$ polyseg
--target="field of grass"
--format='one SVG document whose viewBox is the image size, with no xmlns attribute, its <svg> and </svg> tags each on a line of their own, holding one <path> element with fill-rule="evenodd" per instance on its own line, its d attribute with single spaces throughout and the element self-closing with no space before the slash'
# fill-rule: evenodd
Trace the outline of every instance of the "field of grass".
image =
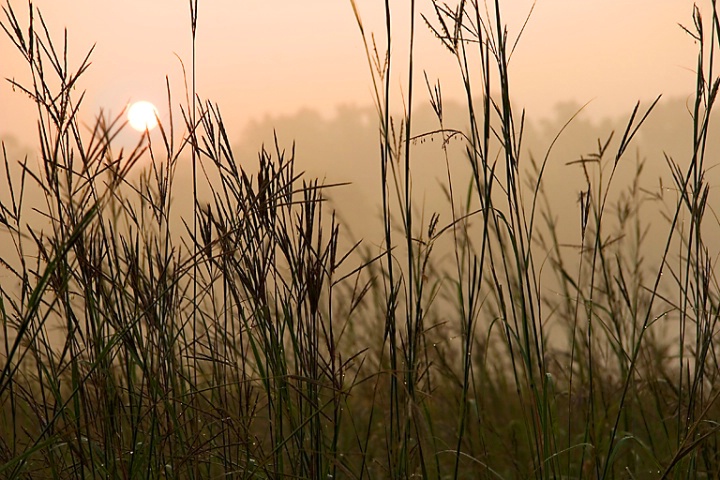
<svg viewBox="0 0 720 480">
<path fill-rule="evenodd" d="M 217 105 L 202 99 L 194 89 L 194 57 L 188 67 L 188 95 L 181 103 L 167 94 L 171 118 L 158 135 L 143 135 L 136 148 L 119 150 L 115 141 L 125 119 L 100 117 L 90 131 L 79 123 L 82 96 L 74 87 L 89 64 L 66 65 L 66 45 L 53 42 L 39 12 L 32 12 L 27 26 L 8 2 L 0 19 L 6 37 L 26 60 L 32 82 L 14 85 L 37 105 L 39 169 L 33 159 L 9 158 L 3 144 L 0 207 L 3 276 L 0 285 L 0 478 L 274 478 L 703 479 L 720 478 L 720 384 L 717 343 L 720 291 L 715 273 L 718 254 L 715 192 L 705 176 L 716 160 L 705 157 L 712 111 L 720 83 L 714 68 L 720 25 L 714 0 L 695 9 L 688 32 L 698 44 L 697 87 L 689 107 L 694 123 L 692 149 L 682 158 L 664 158 L 671 182 L 652 192 L 642 187 L 643 163 L 630 158 L 633 139 L 658 102 L 636 105 L 624 126 L 564 167 L 585 180 L 578 197 L 575 244 L 560 240 L 553 203 L 542 182 L 553 149 L 527 156 L 522 147 L 525 113 L 513 110 L 507 60 L 516 42 L 507 35 L 499 0 L 487 6 L 461 0 L 456 8 L 431 0 L 436 15 L 412 26 L 408 59 L 393 59 L 389 0 L 386 31 L 374 38 L 351 0 L 367 55 L 377 112 L 382 203 L 381 240 L 354 243 L 326 201 L 326 191 L 343 185 L 325 185 L 296 171 L 293 146 L 262 147 L 254 168 L 241 168 Z M 446 128 L 440 84 L 413 85 L 413 37 L 417 28 L 431 28 L 453 57 L 467 94 L 467 130 Z M 439 143 L 439 160 L 447 165 L 446 203 L 429 212 L 413 193 L 413 147 L 427 140 Z M 429 133 L 414 131 L 412 105 L 429 96 L 438 123 Z M 402 93 L 391 85 L 398 62 L 408 68 Z M 178 185 L 176 173 L 192 162 L 191 185 Z M 178 211 L 175 198 L 193 195 L 192 210 Z M 191 35 L 195 41 L 198 1 L 190 1 Z M 390 107 L 402 95 L 406 111 L 396 115 Z M 412 0 L 407 14 L 417 18 Z"/>
</svg>

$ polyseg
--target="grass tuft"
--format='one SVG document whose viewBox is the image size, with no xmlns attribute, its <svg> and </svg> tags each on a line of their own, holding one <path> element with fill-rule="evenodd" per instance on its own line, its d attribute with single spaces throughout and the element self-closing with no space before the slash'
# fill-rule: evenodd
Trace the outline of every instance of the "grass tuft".
<svg viewBox="0 0 720 480">
<path fill-rule="evenodd" d="M 379 245 L 345 242 L 343 226 L 325 200 L 329 186 L 296 171 L 295 146 L 285 150 L 275 134 L 273 145 L 261 147 L 254 169 L 236 157 L 219 106 L 196 93 L 194 48 L 186 103 L 176 106 L 167 86 L 170 123 L 159 125 L 159 134 L 144 133 L 134 148 L 117 150 L 117 136 L 126 126 L 122 116 L 99 115 L 90 129 L 79 126 L 84 94 L 74 95 L 93 50 L 74 68 L 67 61 L 67 40 L 57 47 L 40 12 L 31 7 L 25 25 L 7 1 L 0 26 L 29 67 L 29 83 L 10 82 L 37 107 L 39 164 L 10 158 L 4 144 L 0 226 L 4 240 L 0 267 L 8 273 L 0 287 L 0 474 L 5 478 L 694 478 L 716 478 L 720 467 L 720 377 L 716 351 L 720 298 L 715 269 L 716 247 L 707 218 L 713 194 L 706 177 L 709 128 L 720 82 L 713 68 L 720 27 L 715 1 L 708 6 L 709 21 L 695 7 L 692 27 L 682 27 L 699 44 L 691 151 L 683 158 L 664 157 L 673 184 L 657 193 L 643 188 L 645 161 L 630 159 L 634 140 L 660 101 L 636 104 L 624 126 L 563 167 L 581 178 L 574 241 L 565 242 L 544 178 L 564 127 L 537 160 L 522 148 L 527 118 L 512 105 L 510 56 L 520 43 L 503 22 L 501 2 L 410 2 L 403 11 L 385 0 L 385 32 L 377 38 L 363 26 L 361 5 L 351 0 L 370 68 L 378 126 L 382 238 Z M 451 128 L 444 113 L 441 84 L 424 75 L 437 125 L 420 133 L 413 122 L 416 16 L 455 59 L 466 97 L 466 129 Z M 439 138 L 437 154 L 446 167 L 445 204 L 427 213 L 413 190 L 415 146 Z M 412 18 L 407 60 L 394 57 L 394 15 Z M 662 238 L 650 237 L 649 213 L 664 219 Z M 193 46 L 200 13 L 197 1 L 189 3 Z M 192 167 L 191 185 L 184 185 L 178 170 L 189 156 Z M 407 79 L 399 92 L 392 79 L 401 68 Z M 175 203 L 180 194 L 192 198 L 191 209 Z"/>
</svg>

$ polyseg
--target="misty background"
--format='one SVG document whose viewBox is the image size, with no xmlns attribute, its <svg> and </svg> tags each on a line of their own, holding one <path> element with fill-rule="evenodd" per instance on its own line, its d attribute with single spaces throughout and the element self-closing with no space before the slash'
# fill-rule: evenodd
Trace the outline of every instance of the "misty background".
<svg viewBox="0 0 720 480">
<path fill-rule="evenodd" d="M 259 149 L 264 148 L 275 157 L 275 139 L 288 156 L 295 148 L 296 170 L 304 172 L 306 180 L 318 179 L 325 184 L 344 184 L 326 189 L 330 208 L 337 211 L 347 245 L 359 240 L 376 253 L 382 242 L 379 137 L 377 114 L 373 108 L 347 105 L 338 108 L 330 117 L 308 108 L 290 115 L 272 116 L 250 122 L 243 128 L 225 127 L 234 132 L 234 158 L 251 175 L 257 170 Z M 616 146 L 625 130 L 633 105 L 629 105 L 625 114 L 599 119 L 591 118 L 575 101 L 557 104 L 552 116 L 538 120 L 526 117 L 520 155 L 526 181 L 533 181 L 535 168 L 547 158 L 541 186 L 548 202 L 538 204 L 538 210 L 549 209 L 556 221 L 561 243 L 570 246 L 580 242 L 580 191 L 585 188 L 585 180 L 579 165 L 570 163 L 598 152 L 598 142 L 604 143 L 614 134 L 602 170 L 607 181 Z M 678 196 L 672 181 L 669 159 L 685 169 L 693 155 L 692 98 L 661 98 L 618 165 L 608 199 L 613 203 L 624 196 L 642 164 L 639 180 L 644 202 L 642 220 L 651 230 L 647 237 L 647 253 L 660 255 L 663 244 L 653 244 L 653 238 L 667 239 L 669 224 L 661 215 L 673 208 Z M 440 227 L 451 223 L 452 216 L 446 190 L 449 166 L 456 196 L 463 198 L 470 185 L 471 174 L 463 140 L 456 136 L 447 143 L 447 158 L 443 149 L 443 136 L 437 132 L 439 126 L 429 102 L 418 100 L 413 119 L 414 136 L 419 137 L 411 147 L 413 198 L 418 220 L 427 223 L 434 212 L 440 214 Z M 192 214 L 192 197 L 183 193 L 191 189 L 190 158 L 184 154 L 176 172 L 175 213 L 189 219 Z M 711 187 L 711 200 L 718 185 L 720 136 L 717 125 L 711 122 L 712 139 L 706 157 L 707 180 Z M 39 163 L 39 151 L 10 137 L 3 139 L 10 164 L 27 157 L 30 167 Z M 444 105 L 445 129 L 467 130 L 466 106 L 450 101 Z M 130 148 L 138 138 L 129 128 L 119 138 L 121 147 Z M 201 202 L 210 200 L 209 191 L 203 188 L 198 196 Z M 135 167 L 134 179 L 149 165 L 141 163 Z M 533 190 L 525 184 L 527 208 Z M 710 214 L 717 219 L 716 204 L 710 201 Z M 649 101 L 640 104 L 641 114 L 651 105 Z M 397 196 L 391 191 L 390 199 L 397 208 Z M 150 134 L 159 146 L 159 131 Z M 396 129 L 401 120 L 396 116 Z M 32 199 L 32 187 L 27 192 Z"/>
</svg>

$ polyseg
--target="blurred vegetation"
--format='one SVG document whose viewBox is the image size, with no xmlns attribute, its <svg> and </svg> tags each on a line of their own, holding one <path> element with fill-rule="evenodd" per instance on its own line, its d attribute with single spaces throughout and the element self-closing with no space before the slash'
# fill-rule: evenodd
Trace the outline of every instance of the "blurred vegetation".
<svg viewBox="0 0 720 480">
<path fill-rule="evenodd" d="M 533 123 L 513 106 L 508 58 L 517 43 L 503 23 L 499 0 L 487 6 L 460 0 L 454 7 L 430 0 L 433 17 L 420 16 L 410 1 L 411 32 L 406 84 L 394 86 L 393 30 L 388 1 L 385 33 L 365 32 L 359 7 L 351 1 L 366 50 L 376 102 L 374 111 L 341 110 L 335 124 L 303 112 L 298 146 L 283 146 L 275 132 L 256 155 L 231 142 L 218 106 L 195 92 L 193 57 L 186 100 L 178 103 L 168 92 L 169 122 L 140 136 L 135 148 L 118 148 L 115 141 L 126 122 L 100 114 L 89 130 L 78 122 L 83 97 L 76 87 L 90 61 L 68 66 L 66 43 L 53 43 L 41 14 L 30 5 L 29 24 L 23 24 L 8 1 L 0 24 L 29 67 L 31 82 L 12 86 L 32 99 L 38 110 L 38 168 L 29 157 L 13 157 L 4 145 L 0 213 L 3 241 L 0 293 L 0 476 L 11 478 L 719 478 L 719 385 L 716 340 L 719 305 L 716 271 L 718 223 L 711 179 L 716 142 L 710 117 L 720 82 L 713 65 L 720 27 L 714 2 L 694 10 L 688 33 L 698 43 L 697 88 L 680 117 L 676 103 L 637 103 L 622 124 L 594 124 L 582 118 L 581 107 L 561 107 L 557 119 Z M 413 85 L 413 38 L 417 28 L 430 28 L 454 58 L 469 101 L 465 105 L 443 103 L 441 86 L 425 74 L 425 85 Z M 355 199 L 366 208 L 335 214 L 326 200 L 350 188 L 345 180 L 378 180 Z M 323 154 L 342 175 L 320 181 L 299 171 L 297 157 Z M 198 4 L 190 1 L 191 34 L 195 43 Z M 372 138 L 354 145 L 346 127 Z M 429 98 L 429 107 L 417 107 L 418 89 Z M 390 110 L 400 97 L 405 110 L 399 115 Z"/>
</svg>

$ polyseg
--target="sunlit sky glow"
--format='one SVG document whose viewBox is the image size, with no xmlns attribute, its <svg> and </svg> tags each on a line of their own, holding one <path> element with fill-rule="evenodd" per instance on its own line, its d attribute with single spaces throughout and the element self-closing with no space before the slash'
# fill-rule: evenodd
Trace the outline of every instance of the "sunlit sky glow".
<svg viewBox="0 0 720 480">
<path fill-rule="evenodd" d="M 197 93 L 220 104 L 226 122 L 240 131 L 249 121 L 271 115 L 286 115 L 308 107 L 330 116 L 339 104 L 371 105 L 372 101 L 370 76 L 360 36 L 349 0 L 216 0 L 200 3 L 197 45 Z M 647 100 L 661 93 L 671 96 L 692 94 L 697 48 L 677 24 L 691 25 L 692 0 L 539 0 L 512 61 L 513 99 L 533 117 L 550 116 L 556 103 L 570 100 L 582 103 L 592 100 L 590 114 L 616 113 L 628 109 L 638 99 Z M 165 76 L 169 76 L 175 103 L 184 103 L 184 81 L 180 58 L 189 69 L 191 60 L 188 1 L 177 0 L 75 0 L 71 1 L 38 0 L 33 3 L 41 10 L 56 40 L 60 43 L 64 26 L 68 29 L 71 64 L 77 65 L 89 48 L 96 43 L 92 64 L 80 87 L 89 90 L 83 114 L 89 124 L 101 109 L 117 114 L 130 102 L 145 98 L 159 107 L 161 120 L 166 109 Z M 417 16 L 418 28 L 416 67 L 419 79 L 425 69 L 431 79 L 441 78 L 445 99 L 462 98 L 455 63 Z M 24 142 L 32 142 L 35 131 L 32 106 L 26 97 L 14 92 L 6 82 L 0 86 L 0 135 L 12 135 Z M 27 68 L 4 34 L 0 42 L 0 76 L 26 80 Z M 407 37 L 409 2 L 392 2 L 396 33 L 394 54 L 403 59 Z M 356 0 L 367 29 L 383 36 L 383 1 L 377 0 Z M 533 2 L 529 0 L 502 1 L 511 39 L 515 38 Z M 11 1 L 16 11 L 26 16 L 27 2 Z M 421 12 L 428 13 L 429 2 L 419 2 Z M 416 96 L 416 102 L 428 102 L 423 91 Z M 398 65 L 396 85 L 405 80 Z"/>
</svg>

